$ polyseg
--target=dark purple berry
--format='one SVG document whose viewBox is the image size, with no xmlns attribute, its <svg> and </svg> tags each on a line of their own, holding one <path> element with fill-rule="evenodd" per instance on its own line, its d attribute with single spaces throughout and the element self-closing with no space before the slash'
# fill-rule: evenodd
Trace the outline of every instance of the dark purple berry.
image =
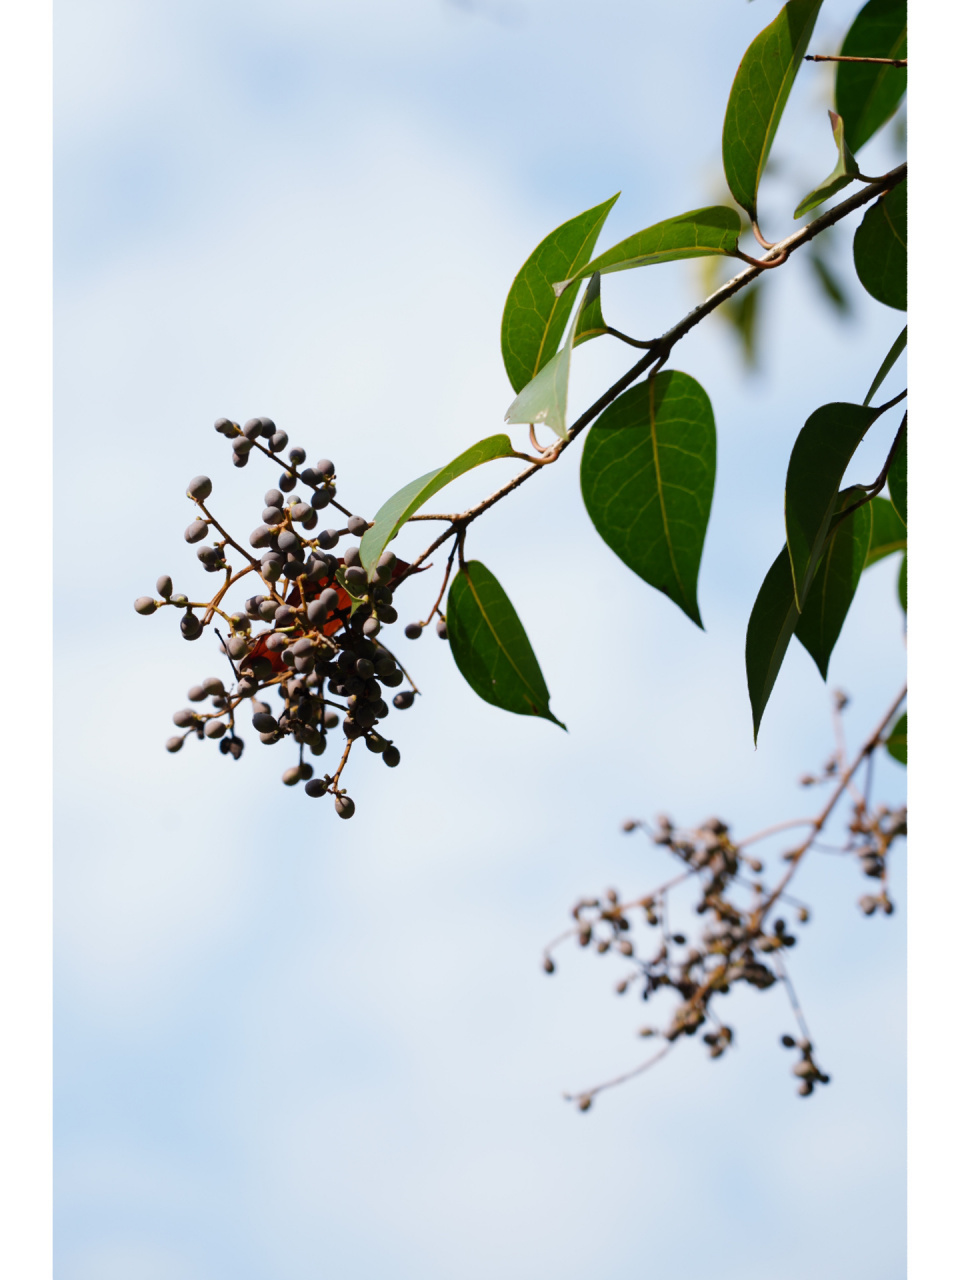
<svg viewBox="0 0 960 1280">
<path fill-rule="evenodd" d="M 339 533 L 333 529 L 327 529 L 319 533 L 316 538 L 317 545 L 324 550 L 329 550 L 336 546 L 339 540 Z"/>
<path fill-rule="evenodd" d="M 304 449 L 298 446 L 294 446 L 289 451 L 289 457 L 294 466 L 299 466 L 306 460 L 306 453 Z"/>
<path fill-rule="evenodd" d="M 323 623 L 327 616 L 328 612 L 327 606 L 318 599 L 310 602 L 307 608 L 307 618 L 312 625 L 317 626 Z"/>
<path fill-rule="evenodd" d="M 199 542 L 206 536 L 209 527 L 207 522 L 203 520 L 194 520 L 187 528 L 184 533 L 185 541 L 192 544 Z"/>
<path fill-rule="evenodd" d="M 232 458 L 233 465 L 238 468 L 242 468 L 246 466 L 249 460 L 249 454 L 245 452 L 241 453 L 234 451 Z"/>
<path fill-rule="evenodd" d="M 371 637 L 376 636 L 381 628 L 380 620 L 376 617 L 370 617 L 364 621 L 362 629 L 365 636 Z"/>
<path fill-rule="evenodd" d="M 322 477 L 332 477 L 335 473 L 335 468 L 333 462 L 328 459 L 321 459 L 316 464 L 315 469 Z"/>
<path fill-rule="evenodd" d="M 280 452 L 287 447 L 288 439 L 287 433 L 281 430 L 276 430 L 273 434 L 269 442 L 269 447 L 272 453 Z"/>
<path fill-rule="evenodd" d="M 354 515 L 349 518 L 347 522 L 347 528 L 350 534 L 355 536 L 360 535 L 366 531 L 371 525 L 359 515 Z"/>
<path fill-rule="evenodd" d="M 285 493 L 291 492 L 295 486 L 296 482 L 296 477 L 291 471 L 285 471 L 281 476 L 278 482 L 279 488 Z"/>
<path fill-rule="evenodd" d="M 177 727 L 184 728 L 190 727 L 197 721 L 197 713 L 191 709 L 183 709 L 174 713 L 172 718 L 173 722 Z"/>
<path fill-rule="evenodd" d="M 161 575 L 157 580 L 156 587 L 157 593 L 165 599 L 169 599 L 172 594 L 173 588 L 172 580 L 169 575 Z"/>
<path fill-rule="evenodd" d="M 199 702 L 205 700 L 209 691 L 202 685 L 191 687 L 187 695 L 190 702 Z"/>
<path fill-rule="evenodd" d="M 297 620 L 297 615 L 295 610 L 289 605 L 283 604 L 277 608 L 274 621 L 277 627 L 289 627 L 295 624 Z"/>
<path fill-rule="evenodd" d="M 309 505 L 301 502 L 293 506 L 291 510 L 291 519 L 296 522 L 304 522 L 311 517 L 316 518 L 313 508 Z"/>
<path fill-rule="evenodd" d="M 212 489 L 212 482 L 207 476 L 196 476 L 190 483 L 187 488 L 187 495 L 199 501 L 203 501 L 210 496 Z"/>
<path fill-rule="evenodd" d="M 411 640 L 414 640 L 420 637 L 422 633 L 422 626 L 418 623 L 410 623 L 405 628 L 404 633 L 407 638 Z"/>
<path fill-rule="evenodd" d="M 312 495 L 311 504 L 315 509 L 319 510 L 325 508 L 331 500 L 328 491 L 324 488 L 320 488 Z"/>
<path fill-rule="evenodd" d="M 224 692 L 224 686 L 221 680 L 217 677 L 208 677 L 201 684 L 207 695 L 221 696 Z"/>
<path fill-rule="evenodd" d="M 255 417 L 247 421 L 242 428 L 242 432 L 244 436 L 251 441 L 261 435 L 263 425 L 261 419 Z"/>
<path fill-rule="evenodd" d="M 401 710 L 410 708 L 413 704 L 415 694 L 410 690 L 404 690 L 394 696 L 393 701 L 394 707 Z"/>
<path fill-rule="evenodd" d="M 261 432 L 264 437 L 272 437 L 277 431 L 276 425 L 270 417 L 260 417 L 261 427 Z"/>
<path fill-rule="evenodd" d="M 400 762 L 400 752 L 395 746 L 391 745 L 384 750 L 382 757 L 384 762 L 387 766 L 392 768 L 397 766 Z"/>
<path fill-rule="evenodd" d="M 335 808 L 338 816 L 344 819 L 349 819 L 355 814 L 355 805 L 353 800 L 347 796 L 337 796 L 335 802 Z"/>
<path fill-rule="evenodd" d="M 323 779 L 312 779 L 306 783 L 304 789 L 305 793 L 312 798 L 317 798 L 322 796 L 326 793 L 328 784 Z"/>
<path fill-rule="evenodd" d="M 194 640 L 199 637 L 203 629 L 200 620 L 191 612 L 187 612 L 180 621 L 180 627 L 183 637 L 188 640 Z"/>
<path fill-rule="evenodd" d="M 339 596 L 337 591 L 331 587 L 323 589 L 318 597 L 318 602 L 324 605 L 327 610 L 331 611 L 337 608 L 339 603 Z"/>
<path fill-rule="evenodd" d="M 267 712 L 258 712 L 252 716 L 253 727 L 260 733 L 271 734 L 277 730 L 277 722 L 273 716 Z"/>
</svg>

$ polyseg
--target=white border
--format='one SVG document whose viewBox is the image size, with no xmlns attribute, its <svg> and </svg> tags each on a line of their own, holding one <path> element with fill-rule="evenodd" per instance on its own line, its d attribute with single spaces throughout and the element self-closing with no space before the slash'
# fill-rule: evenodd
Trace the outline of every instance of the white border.
<svg viewBox="0 0 960 1280">
<path fill-rule="evenodd" d="M 909 982 L 909 1085 L 908 1194 L 909 1276 L 914 1280 L 945 1276 L 956 1266 L 957 1147 L 960 1142 L 960 1104 L 957 1081 L 960 1032 L 954 1007 L 953 944 L 960 898 L 960 851 L 957 847 L 957 730 L 960 719 L 960 643 L 958 636 L 957 501 L 955 490 L 960 474 L 960 427 L 956 301 L 960 288 L 960 271 L 952 234 L 960 203 L 960 175 L 949 142 L 955 131 L 960 21 L 955 5 L 914 0 L 910 7 L 910 306 L 909 372 L 912 385 L 909 492 L 911 524 L 909 679 L 911 683 L 910 719 Z"/>
</svg>

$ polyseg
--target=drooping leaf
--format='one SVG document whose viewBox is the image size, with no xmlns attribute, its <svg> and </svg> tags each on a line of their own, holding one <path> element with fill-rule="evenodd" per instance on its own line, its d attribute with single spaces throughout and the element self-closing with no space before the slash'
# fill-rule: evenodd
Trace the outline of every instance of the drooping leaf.
<svg viewBox="0 0 960 1280">
<path fill-rule="evenodd" d="M 901 563 L 898 579 L 898 597 L 902 610 L 906 616 L 907 610 L 907 553 L 904 552 Z"/>
<path fill-rule="evenodd" d="M 887 751 L 892 758 L 902 764 L 907 766 L 907 714 L 905 711 L 900 717 L 887 737 L 886 742 Z"/>
<path fill-rule="evenodd" d="M 767 573 L 754 604 L 748 624 L 746 638 L 746 665 L 748 688 L 752 712 L 755 743 L 763 714 L 781 667 L 788 646 L 801 616 L 796 601 L 788 551 L 785 546 Z"/>
<path fill-rule="evenodd" d="M 887 477 L 887 482 L 893 506 L 905 525 L 907 521 L 907 431 L 905 427 L 896 448 Z"/>
<path fill-rule="evenodd" d="M 553 288 L 560 297 L 574 281 L 596 273 L 605 274 L 663 262 L 714 255 L 735 255 L 742 224 L 738 213 L 728 206 L 717 205 L 691 211 L 660 222 L 628 237 L 587 264 L 577 272 L 558 279 Z"/>
<path fill-rule="evenodd" d="M 461 569 L 450 588 L 446 617 L 450 647 L 458 668 L 473 690 L 487 702 L 508 711 L 545 718 L 565 728 L 549 709 L 549 693 L 536 657 L 520 621 L 508 597 L 492 573 L 480 561 L 469 561 Z"/>
<path fill-rule="evenodd" d="M 847 143 L 855 153 L 894 114 L 906 89 L 908 69 L 865 63 L 838 63 L 836 83 L 836 108 L 846 123 Z M 845 38 L 841 51 L 842 56 L 902 59 L 907 58 L 907 0 L 868 0 L 855 19 Z"/>
<path fill-rule="evenodd" d="M 388 499 L 377 512 L 372 526 L 362 535 L 359 549 L 362 565 L 369 575 L 373 572 L 382 553 L 406 521 L 442 488 L 470 470 L 492 460 L 517 456 L 507 435 L 500 434 L 486 438 L 470 447 L 445 466 L 434 470 L 407 484 Z"/>
<path fill-rule="evenodd" d="M 854 236 L 854 261 L 857 274 L 868 293 L 882 303 L 900 310 L 907 310 L 907 184 L 905 179 L 876 201 L 867 211 Z"/>
<path fill-rule="evenodd" d="M 858 445 L 878 415 L 878 409 L 838 402 L 819 407 L 807 420 L 795 441 L 788 467 L 785 494 L 785 518 L 789 558 L 792 570 L 797 604 L 801 607 L 811 584 L 834 514 L 843 475 Z"/>
<path fill-rule="evenodd" d="M 907 343 L 907 325 L 906 325 L 895 340 L 883 361 L 872 383 L 864 401 L 865 406 L 869 404 L 906 347 Z"/>
<path fill-rule="evenodd" d="M 841 116 L 830 110 L 829 115 L 834 138 L 838 151 L 838 160 L 832 172 L 812 191 L 807 195 L 794 212 L 794 219 L 798 219 L 830 198 L 856 178 L 859 174 L 859 169 L 856 161 L 844 138 L 844 122 Z"/>
<path fill-rule="evenodd" d="M 907 533 L 906 528 L 892 504 L 887 498 L 875 497 L 868 505 L 872 510 L 872 527 L 870 543 L 864 567 L 868 567 L 889 555 L 906 549 L 907 541 Z"/>
<path fill-rule="evenodd" d="M 574 347 L 608 332 L 601 308 L 601 280 L 599 274 L 594 274 L 589 280 L 575 328 Z"/>
<path fill-rule="evenodd" d="M 716 434 L 712 408 L 705 390 L 688 374 L 671 370 L 660 373 L 625 391 L 600 415 L 587 436 L 581 463 L 581 489 L 587 511 L 602 539 L 639 576 L 673 600 L 698 626 L 702 626 L 697 599 L 697 580 L 714 487 L 716 456 Z"/>
<path fill-rule="evenodd" d="M 592 307 L 595 316 L 599 308 L 599 295 L 588 288 L 570 325 L 563 347 L 520 392 L 507 410 L 505 421 L 511 424 L 543 424 L 549 427 L 563 440 L 569 439 L 566 421 L 571 357 L 576 335 L 581 328 L 581 322 L 588 304 Z M 590 280 L 599 286 L 599 277 L 595 276 Z"/>
<path fill-rule="evenodd" d="M 871 543 L 873 516 L 873 502 L 861 505 L 844 519 L 835 521 L 835 530 L 827 543 L 796 626 L 795 634 L 814 660 L 822 676 L 826 681 L 829 661 L 855 594 Z M 841 492 L 837 505 L 838 513 L 862 498 L 863 492 L 859 485 Z"/>
<path fill-rule="evenodd" d="M 530 255 L 513 282 L 506 301 L 501 328 L 501 346 L 506 372 L 515 391 L 520 391 L 557 352 L 575 300 L 574 294 L 558 298 L 553 289 L 553 282 L 574 275 L 589 261 L 601 229 L 618 195 L 566 222 L 549 234 Z"/>
<path fill-rule="evenodd" d="M 781 117 L 798 69 L 805 53 L 823 0 L 790 0 L 775 18 L 752 42 L 739 65 L 730 93 L 723 127 L 722 150 L 725 175 L 732 195 L 752 219 L 756 219 L 758 187 Z"/>
<path fill-rule="evenodd" d="M 547 425 L 562 439 L 567 439 L 566 415 L 571 357 L 575 326 L 571 326 L 567 339 L 561 349 L 520 392 L 507 410 L 505 421 L 509 424 Z"/>
<path fill-rule="evenodd" d="M 850 301 L 840 281 L 822 254 L 814 247 L 810 254 L 805 258 L 812 270 L 819 287 L 829 303 L 840 315 L 847 315 L 850 311 Z"/>
</svg>

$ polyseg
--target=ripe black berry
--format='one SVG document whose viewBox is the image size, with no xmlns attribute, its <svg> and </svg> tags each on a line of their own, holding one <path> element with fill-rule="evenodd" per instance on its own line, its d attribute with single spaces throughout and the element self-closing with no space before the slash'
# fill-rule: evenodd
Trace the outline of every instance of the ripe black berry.
<svg viewBox="0 0 960 1280">
<path fill-rule="evenodd" d="M 328 784 L 323 780 L 314 778 L 307 782 L 304 788 L 306 794 L 312 798 L 317 798 L 323 796 L 326 792 Z"/>
<path fill-rule="evenodd" d="M 404 690 L 394 696 L 393 701 L 393 705 L 398 709 L 409 709 L 413 704 L 415 695 L 411 690 Z"/>
<path fill-rule="evenodd" d="M 289 450 L 289 457 L 294 466 L 299 466 L 306 460 L 306 453 L 304 449 L 296 445 Z"/>
<path fill-rule="evenodd" d="M 418 623 L 410 623 L 405 627 L 404 634 L 409 639 L 414 640 L 420 637 L 422 633 L 422 626 Z"/>
<path fill-rule="evenodd" d="M 355 814 L 355 805 L 353 800 L 347 796 L 338 796 L 335 801 L 335 808 L 338 816 L 344 819 L 349 819 Z"/>
<path fill-rule="evenodd" d="M 180 627 L 183 637 L 188 640 L 194 640 L 198 638 L 202 632 L 202 625 L 199 619 L 192 612 L 188 611 L 183 617 L 180 622 Z"/>
<path fill-rule="evenodd" d="M 400 762 L 400 752 L 395 746 L 391 745 L 384 750 L 382 756 L 384 762 L 387 766 L 392 768 L 397 766 Z"/>
</svg>

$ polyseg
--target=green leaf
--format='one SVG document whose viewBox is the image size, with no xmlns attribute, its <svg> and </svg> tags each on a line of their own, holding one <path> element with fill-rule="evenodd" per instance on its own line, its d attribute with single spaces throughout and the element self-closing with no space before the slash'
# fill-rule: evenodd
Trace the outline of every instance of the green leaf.
<svg viewBox="0 0 960 1280">
<path fill-rule="evenodd" d="M 795 442 L 788 467 L 785 494 L 785 517 L 788 549 L 798 606 L 802 607 L 818 564 L 833 517 L 843 476 L 856 449 L 879 413 L 877 409 L 846 403 L 831 403 L 817 409 L 806 421 Z"/>
<path fill-rule="evenodd" d="M 854 261 L 857 274 L 868 293 L 882 303 L 900 310 L 907 310 L 907 183 L 905 179 L 875 202 L 868 210 L 854 236 Z"/>
<path fill-rule="evenodd" d="M 906 616 L 907 610 L 907 555 L 904 551 L 898 578 L 898 597 L 902 610 Z"/>
<path fill-rule="evenodd" d="M 846 123 L 847 143 L 855 153 L 893 115 L 906 90 L 907 69 L 871 64 L 839 63 L 836 81 L 836 106 Z M 870 0 L 860 11 L 848 32 L 841 50 L 843 56 L 902 59 L 907 57 L 907 0 Z"/>
<path fill-rule="evenodd" d="M 617 199 L 616 196 L 568 221 L 549 234 L 530 255 L 513 282 L 505 304 L 501 330 L 501 347 L 506 371 L 514 391 L 520 391 L 557 352 L 574 303 L 574 294 L 558 299 L 551 282 L 574 275 L 588 262 L 606 218 Z"/>
<path fill-rule="evenodd" d="M 905 427 L 896 448 L 887 477 L 887 483 L 892 503 L 898 514 L 906 526 L 907 518 L 907 431 Z"/>
<path fill-rule="evenodd" d="M 887 751 L 892 758 L 902 764 L 907 766 L 907 715 L 905 711 L 897 721 L 886 740 Z"/>
<path fill-rule="evenodd" d="M 834 169 L 798 206 L 794 213 L 794 219 L 798 219 L 830 198 L 860 175 L 856 160 L 844 140 L 844 122 L 841 116 L 830 110 L 829 115 L 834 138 L 838 151 L 838 159 Z"/>
<path fill-rule="evenodd" d="M 871 501 L 859 507 L 848 516 L 835 522 L 835 529 L 827 543 L 796 626 L 795 634 L 814 660 L 822 676 L 826 680 L 830 657 L 852 602 L 871 544 L 873 514 Z M 863 498 L 862 488 L 856 485 L 840 494 L 837 505 L 839 511 Z"/>
<path fill-rule="evenodd" d="M 731 193 L 752 219 L 756 220 L 758 187 L 781 117 L 798 69 L 805 53 L 823 0 L 790 0 L 772 22 L 755 38 L 742 59 L 732 85 L 723 127 L 722 150 L 725 174 Z"/>
<path fill-rule="evenodd" d="M 368 575 L 372 574 L 382 553 L 406 521 L 443 487 L 470 470 L 491 460 L 517 456 L 507 435 L 499 434 L 476 443 L 445 466 L 434 470 L 409 483 L 387 500 L 377 512 L 372 527 L 364 533 L 359 546 L 361 562 Z"/>
<path fill-rule="evenodd" d="M 907 343 L 907 325 L 906 325 L 895 340 L 883 361 L 872 383 L 863 404 L 869 405 L 873 397 L 906 347 Z"/>
<path fill-rule="evenodd" d="M 599 277 L 594 276 L 590 282 L 597 281 L 597 291 L 593 294 L 589 285 L 574 320 L 570 325 L 565 343 L 558 354 L 545 365 L 532 381 L 523 388 L 507 410 L 505 421 L 510 424 L 543 424 L 549 427 L 563 440 L 568 440 L 566 421 L 571 356 L 577 332 L 581 329 L 581 322 L 588 304 L 595 315 L 599 309 Z"/>
<path fill-rule="evenodd" d="M 574 347 L 609 332 L 602 314 L 600 293 L 601 283 L 599 274 L 594 274 L 589 281 L 575 327 Z"/>
<path fill-rule="evenodd" d="M 534 652 L 511 602 L 494 576 L 479 561 L 471 561 L 462 566 L 449 591 L 446 617 L 450 647 L 459 670 L 473 690 L 487 702 L 513 713 L 543 717 L 565 728 L 549 709 L 549 693 Z"/>
<path fill-rule="evenodd" d="M 844 315 L 848 314 L 850 310 L 850 302 L 839 280 L 823 256 L 815 247 L 806 258 L 823 293 L 826 298 L 839 314 Z"/>
<path fill-rule="evenodd" d="M 567 277 L 558 277 L 553 290 L 560 297 L 574 281 L 595 273 L 605 274 L 663 262 L 714 255 L 735 256 L 742 226 L 738 212 L 728 206 L 717 205 L 691 211 L 663 221 L 630 236 Z"/>
<path fill-rule="evenodd" d="M 762 716 L 777 678 L 788 646 L 800 617 L 795 597 L 789 555 L 785 546 L 767 573 L 754 604 L 748 624 L 746 638 L 746 664 L 748 687 L 753 719 L 754 738 L 756 742 Z"/>
<path fill-rule="evenodd" d="M 907 541 L 907 529 L 891 502 L 883 497 L 875 497 L 868 505 L 872 510 L 872 529 L 870 543 L 864 567 L 868 567 L 889 555 L 906 549 Z"/>
<path fill-rule="evenodd" d="M 623 393 L 601 414 L 587 436 L 581 463 L 581 488 L 587 512 L 603 540 L 639 576 L 673 600 L 698 626 L 702 626 L 697 599 L 697 580 L 714 487 L 716 456 L 716 432 L 711 404 L 705 390 L 689 375 L 672 369 L 652 377 Z"/>
<path fill-rule="evenodd" d="M 505 421 L 509 424 L 543 424 L 549 427 L 562 439 L 568 439 L 566 420 L 571 355 L 576 325 L 571 325 L 566 342 L 561 349 L 520 392 L 507 410 Z"/>
</svg>

